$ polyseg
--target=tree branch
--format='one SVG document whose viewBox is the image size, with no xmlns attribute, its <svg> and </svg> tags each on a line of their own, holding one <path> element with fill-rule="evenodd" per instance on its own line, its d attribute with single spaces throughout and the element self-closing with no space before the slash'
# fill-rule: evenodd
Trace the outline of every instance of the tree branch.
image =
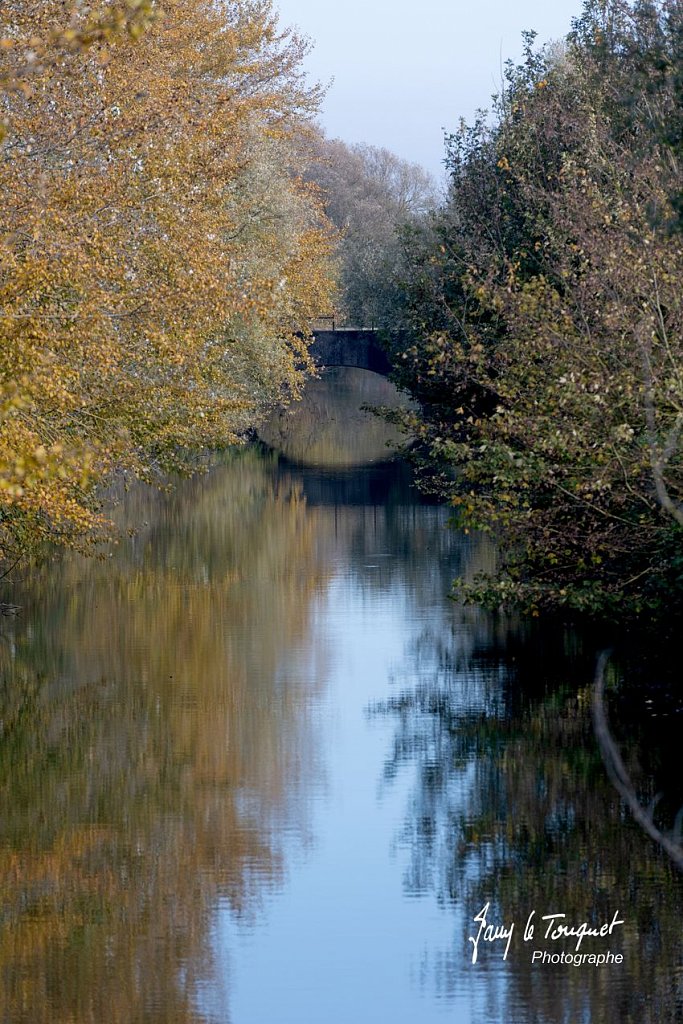
<svg viewBox="0 0 683 1024">
<path fill-rule="evenodd" d="M 604 681 L 605 671 L 610 655 L 610 651 L 603 651 L 600 655 L 597 666 L 593 690 L 592 713 L 595 734 L 609 778 L 629 808 L 636 821 L 647 834 L 663 849 L 678 868 L 683 872 L 683 848 L 660 831 L 653 823 L 653 808 L 649 812 L 641 805 L 617 747 L 610 733 L 604 703 Z"/>
</svg>

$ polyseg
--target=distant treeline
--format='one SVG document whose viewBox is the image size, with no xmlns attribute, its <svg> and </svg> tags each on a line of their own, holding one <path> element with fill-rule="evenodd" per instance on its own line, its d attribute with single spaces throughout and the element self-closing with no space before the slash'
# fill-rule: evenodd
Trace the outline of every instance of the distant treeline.
<svg viewBox="0 0 683 1024">
<path fill-rule="evenodd" d="M 400 306 L 392 320 L 410 331 L 411 343 L 395 345 L 400 381 L 422 405 L 409 424 L 429 486 L 450 500 L 462 528 L 491 531 L 501 540 L 498 570 L 456 590 L 468 598 L 496 605 L 515 604 L 535 613 L 546 606 L 617 615 L 674 610 L 683 596 L 683 191 L 683 8 L 678 0 L 587 0 L 567 39 L 538 50 L 529 32 L 522 64 L 506 66 L 504 86 L 489 115 L 461 128 L 447 139 L 448 194 L 438 211 L 404 232 Z"/>
</svg>

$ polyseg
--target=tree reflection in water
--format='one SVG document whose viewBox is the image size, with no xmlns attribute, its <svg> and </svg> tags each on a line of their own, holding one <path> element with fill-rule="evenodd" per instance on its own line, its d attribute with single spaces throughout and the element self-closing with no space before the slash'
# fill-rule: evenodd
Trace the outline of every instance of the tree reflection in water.
<svg viewBox="0 0 683 1024">
<path fill-rule="evenodd" d="M 309 645 L 305 663 L 298 664 L 296 652 L 307 635 L 310 598 L 325 581 L 315 542 L 315 524 L 295 481 L 278 482 L 269 460 L 248 451 L 222 469 L 183 483 L 168 496 L 138 486 L 122 498 L 121 521 L 146 525 L 103 563 L 70 557 L 32 576 L 16 600 L 25 607 L 0 646 L 2 741 L 0 745 L 0 878 L 3 894 L 3 929 L 0 935 L 0 1019 L 17 1024 L 162 1021 L 171 1024 L 200 1019 L 194 1008 L 198 991 L 212 976 L 209 920 L 217 899 L 228 901 L 236 914 L 254 913 L 260 892 L 279 882 L 285 869 L 283 842 L 307 841 L 306 801 L 299 798 L 302 788 L 317 784 L 320 772 L 305 707 L 324 672 L 325 651 Z"/>
<path fill-rule="evenodd" d="M 425 965 L 424 989 L 446 1001 L 467 986 L 486 988 L 486 1023 L 675 1021 L 681 976 L 681 888 L 669 865 L 628 820 L 608 783 L 591 734 L 588 701 L 595 645 L 567 631 L 553 634 L 548 623 L 532 633 L 479 611 L 443 602 L 453 576 L 472 574 L 496 557 L 486 543 L 445 532 L 443 509 L 414 505 L 400 466 L 333 474 L 296 468 L 251 449 L 163 496 L 138 486 L 122 496 L 121 522 L 140 526 L 103 564 L 71 557 L 32 575 L 12 596 L 24 611 L 0 633 L 0 881 L 4 895 L 0 939 L 0 1019 L 15 1024 L 58 1024 L 229 1021 L 231 977 L 213 930 L 223 907 L 241 921 L 257 915 L 266 895 L 282 887 L 298 851 L 311 849 L 311 806 L 328 785 L 316 709 L 333 674 L 325 631 L 314 628 L 332 579 L 341 577 L 362 606 L 397 608 L 395 626 L 408 651 L 397 650 L 393 699 L 373 711 L 396 718 L 394 745 L 385 765 L 385 787 L 401 772 L 414 771 L 416 782 L 400 838 L 409 853 L 405 887 L 409 894 L 436 894 L 460 930 L 449 948 L 433 948 Z M 497 918 L 523 923 L 529 913 L 565 912 L 572 921 L 619 911 L 626 922 L 618 941 L 627 959 L 621 972 L 531 967 L 527 947 L 512 949 L 508 964 L 483 953 L 475 970 L 465 962 L 473 915 L 490 899 Z M 649 744 L 642 697 L 610 706 L 617 737 L 644 799 L 663 788 L 662 813 L 670 822 L 677 806 L 674 743 Z M 389 960 L 395 952 L 389 940 L 378 956 Z"/>
<path fill-rule="evenodd" d="M 395 740 L 384 770 L 388 781 L 404 770 L 414 770 L 415 785 L 400 840 L 411 852 L 404 886 L 414 895 L 431 891 L 463 921 L 461 941 L 433 956 L 427 973 L 443 997 L 484 976 L 487 986 L 487 1021 L 548 1024 L 582 1021 L 608 1023 L 678 1021 L 683 1009 L 682 879 L 661 851 L 629 819 L 607 778 L 591 729 L 590 694 L 596 645 L 568 630 L 546 624 L 530 630 L 499 622 L 504 645 L 493 644 L 490 633 L 476 648 L 463 649 L 459 609 L 449 632 L 425 633 L 413 647 L 411 670 L 418 683 L 402 685 L 394 698 L 371 711 L 397 718 Z M 671 808 L 683 802 L 679 772 L 671 772 L 672 735 L 662 735 L 661 726 L 641 714 L 651 698 L 628 688 L 629 682 L 643 682 L 634 651 L 621 667 L 622 683 L 635 706 L 621 722 L 620 739 L 645 803 L 659 789 Z M 611 948 L 624 954 L 624 965 L 605 968 L 531 965 L 533 948 L 551 949 L 544 940 L 524 944 L 521 933 L 532 909 L 541 914 L 565 913 L 570 923 L 610 921 L 616 910 L 626 922 L 610 944 L 586 940 L 581 950 L 599 952 Z M 490 921 L 516 922 L 517 936 L 505 965 L 499 943 L 481 953 L 476 968 L 462 965 L 469 938 L 478 928 L 472 918 L 491 900 Z M 559 942 L 551 951 L 574 950 L 573 942 Z M 650 679 L 659 672 L 649 660 Z M 614 706 L 629 708 L 627 698 Z"/>
</svg>

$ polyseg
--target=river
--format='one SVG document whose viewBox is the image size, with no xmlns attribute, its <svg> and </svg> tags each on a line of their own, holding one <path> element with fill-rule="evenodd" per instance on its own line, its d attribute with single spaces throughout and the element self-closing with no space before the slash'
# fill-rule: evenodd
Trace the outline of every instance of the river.
<svg viewBox="0 0 683 1024">
<path fill-rule="evenodd" d="M 667 859 L 629 819 L 606 776 L 592 736 L 589 704 L 595 642 L 562 625 L 520 623 L 452 602 L 447 596 L 453 576 L 470 576 L 496 558 L 488 541 L 447 530 L 447 511 L 419 497 L 402 462 L 327 469 L 296 465 L 258 446 L 218 458 L 210 470 L 162 493 L 138 485 L 121 494 L 116 516 L 129 530 L 101 561 L 70 555 L 14 584 L 17 618 L 1 620 L 0 861 L 2 892 L 0 1019 L 4 1024 L 190 1024 L 432 1024 L 614 1024 L 676 1021 L 683 1007 L 682 883 Z M 681 795 L 669 733 L 655 721 L 662 688 L 633 695 L 617 736 L 642 793 L 665 786 L 660 805 L 671 819 Z M 577 938 L 545 938 L 549 913 L 570 926 L 618 921 L 608 936 L 583 939 L 579 952 L 623 957 L 610 965 L 537 963 L 533 954 L 575 952 Z M 488 903 L 488 923 L 514 928 L 510 939 L 479 944 L 472 964 L 480 911 Z M 535 936 L 525 940 L 524 929 L 534 911 Z"/>
</svg>

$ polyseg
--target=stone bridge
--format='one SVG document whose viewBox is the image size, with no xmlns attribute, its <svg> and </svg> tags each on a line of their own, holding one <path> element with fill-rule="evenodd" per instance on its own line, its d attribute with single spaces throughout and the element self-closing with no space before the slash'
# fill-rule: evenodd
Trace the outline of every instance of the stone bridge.
<svg viewBox="0 0 683 1024">
<path fill-rule="evenodd" d="M 333 330 L 314 330 L 314 339 L 309 350 L 312 357 L 317 364 L 324 367 L 341 366 L 356 367 L 369 370 L 385 377 L 389 375 L 392 365 L 387 355 L 377 342 L 377 330 L 348 328 Z"/>
</svg>

